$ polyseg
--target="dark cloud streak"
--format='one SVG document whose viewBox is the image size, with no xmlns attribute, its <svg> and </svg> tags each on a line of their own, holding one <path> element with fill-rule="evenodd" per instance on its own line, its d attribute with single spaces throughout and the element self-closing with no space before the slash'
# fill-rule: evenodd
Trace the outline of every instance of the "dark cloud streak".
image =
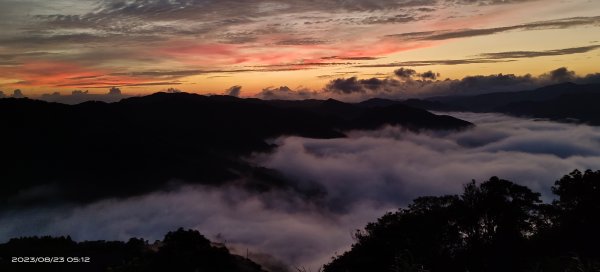
<svg viewBox="0 0 600 272">
<path fill-rule="evenodd" d="M 408 61 L 392 63 L 376 64 L 368 64 L 356 65 L 355 67 L 369 68 L 370 67 L 402 67 L 407 66 L 409 67 L 439 65 L 458 65 L 471 64 L 492 63 L 511 62 L 516 60 L 514 59 L 531 58 L 577 54 L 590 52 L 600 48 L 600 45 L 594 45 L 590 46 L 586 46 L 539 51 L 511 51 L 503 52 L 485 53 L 477 55 L 477 58 L 459 59 L 435 60 L 413 61 Z"/>
<path fill-rule="evenodd" d="M 495 34 L 505 32 L 517 30 L 532 30 L 555 29 L 560 29 L 583 26 L 596 26 L 600 25 L 600 16 L 596 16 L 594 17 L 575 17 L 555 20 L 535 22 L 517 25 L 502 27 L 479 29 L 468 29 L 450 30 L 436 31 L 416 32 L 412 32 L 390 35 L 387 37 L 397 38 L 403 40 L 443 40 L 460 38 L 464 38 Z"/>
<path fill-rule="evenodd" d="M 366 68 L 389 67 L 402 67 L 406 66 L 411 67 L 423 66 L 440 65 L 458 65 L 469 64 L 492 63 L 511 62 L 515 60 L 498 60 L 490 59 L 473 58 L 469 59 L 459 59 L 437 60 L 414 61 L 394 62 L 396 63 L 373 64 L 365 64 L 353 66 L 359 68 Z"/>
<path fill-rule="evenodd" d="M 503 59 L 526 58 L 530 58 L 552 56 L 568 55 L 575 54 L 586 53 L 600 48 L 600 45 L 594 45 L 590 46 L 586 46 L 567 48 L 551 50 L 541 51 L 513 51 L 493 53 L 487 53 L 478 55 L 484 59 Z"/>
</svg>

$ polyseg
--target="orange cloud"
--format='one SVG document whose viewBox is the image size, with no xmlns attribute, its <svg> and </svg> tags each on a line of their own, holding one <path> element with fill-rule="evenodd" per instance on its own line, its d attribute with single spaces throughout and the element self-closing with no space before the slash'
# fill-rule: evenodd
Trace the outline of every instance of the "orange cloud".
<svg viewBox="0 0 600 272">
<path fill-rule="evenodd" d="M 287 45 L 277 45 L 273 43 L 269 45 L 244 45 L 215 43 L 209 44 L 202 43 L 198 44 L 191 43 L 183 44 L 179 42 L 175 45 L 170 43 L 158 50 L 158 54 L 164 54 L 166 58 L 174 59 L 186 65 L 203 66 L 213 66 L 218 65 L 222 66 L 243 64 L 250 65 L 271 65 L 307 63 L 318 63 L 325 62 L 324 58 L 335 56 L 342 58 L 373 57 L 380 57 L 400 52 L 433 46 L 440 42 L 404 42 L 387 38 L 367 42 L 341 42 L 334 44 Z"/>
<path fill-rule="evenodd" d="M 4 76 L 18 81 L 14 86 L 37 86 L 60 87 L 96 86 L 115 85 L 140 84 L 150 82 L 150 79 L 142 80 L 142 79 L 126 76 L 112 76 L 108 70 L 85 67 L 74 63 L 51 61 L 30 61 L 19 66 L 7 68 L 0 70 Z"/>
</svg>

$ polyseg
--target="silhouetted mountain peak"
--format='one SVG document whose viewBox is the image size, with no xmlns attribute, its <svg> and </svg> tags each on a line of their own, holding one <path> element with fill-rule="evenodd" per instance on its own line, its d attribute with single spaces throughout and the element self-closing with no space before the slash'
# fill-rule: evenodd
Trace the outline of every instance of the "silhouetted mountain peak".
<svg viewBox="0 0 600 272">
<path fill-rule="evenodd" d="M 562 82 L 564 83 L 560 83 L 546 86 L 535 89 L 534 91 L 538 91 L 555 90 L 559 89 L 561 90 L 565 90 L 571 88 L 577 87 L 579 86 L 583 86 L 583 85 L 572 82 Z"/>
<path fill-rule="evenodd" d="M 377 107 L 388 106 L 398 104 L 402 102 L 394 100 L 379 98 L 372 98 L 358 103 L 359 106 L 368 107 Z"/>
<path fill-rule="evenodd" d="M 342 102 L 332 98 L 329 98 L 325 100 L 324 103 L 331 103 L 346 104 Z"/>
</svg>

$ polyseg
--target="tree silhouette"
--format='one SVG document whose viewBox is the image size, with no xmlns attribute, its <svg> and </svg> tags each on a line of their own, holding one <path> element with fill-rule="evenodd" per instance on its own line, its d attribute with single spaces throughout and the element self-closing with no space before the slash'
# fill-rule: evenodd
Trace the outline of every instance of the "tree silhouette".
<svg viewBox="0 0 600 272">
<path fill-rule="evenodd" d="M 524 186 L 495 177 L 479 184 L 474 181 L 466 184 L 461 195 L 429 196 L 416 198 L 408 207 L 386 214 L 363 229 L 354 232 L 355 243 L 349 251 L 336 257 L 323 267 L 323 272 L 363 272 L 372 271 L 443 272 L 535 271 L 554 272 L 577 271 L 581 272 L 600 271 L 600 233 L 600 171 L 589 171 L 581 172 L 576 170 L 557 181 L 552 188 L 557 197 L 550 205 L 542 203 L 539 194 Z M 8 242 L 0 245 L 0 271 L 47 271 L 47 267 L 35 266 L 25 266 L 10 263 L 11 256 L 90 256 L 94 261 L 90 264 L 52 264 L 53 271 L 79 271 L 146 272 L 165 271 L 258 272 L 263 271 L 260 266 L 243 257 L 231 254 L 227 248 L 212 243 L 197 231 L 180 229 L 166 234 L 163 240 L 151 245 L 145 240 L 132 238 L 127 242 L 94 241 L 76 242 L 69 237 L 35 237 L 12 239 Z"/>
<path fill-rule="evenodd" d="M 422 197 L 415 199 L 411 205 L 394 213 L 389 213 L 355 233 L 356 241 L 351 250 L 337 257 L 323 268 L 325 272 L 388 271 L 600 271 L 600 258 L 597 247 L 600 243 L 598 238 L 600 202 L 600 171 L 594 172 L 589 170 L 584 173 L 575 171 L 556 182 L 553 191 L 559 198 L 550 205 L 541 202 L 539 193 L 533 192 L 528 188 L 494 176 L 481 184 L 473 182 L 466 184 L 462 194 L 437 197 Z"/>
<path fill-rule="evenodd" d="M 230 254 L 227 248 L 220 246 L 216 247 L 207 239 L 196 230 L 185 230 L 180 228 L 176 231 L 167 233 L 163 240 L 151 245 L 145 240 L 133 238 L 127 242 L 113 241 L 94 241 L 76 242 L 67 237 L 34 237 L 13 239 L 4 244 L 0 244 L 0 271 L 5 272 L 20 271 L 49 271 L 134 272 L 174 271 L 189 272 L 201 271 L 220 272 L 265 272 L 259 265 L 243 257 Z M 81 256 L 90 257 L 90 263 L 76 263 L 64 261 L 60 263 L 13 263 L 11 258 L 20 256 Z"/>
<path fill-rule="evenodd" d="M 588 170 L 583 173 L 577 170 L 571 173 L 558 180 L 552 190 L 559 198 L 553 203 L 558 213 L 558 218 L 556 236 L 561 237 L 561 247 L 567 250 L 581 254 L 583 258 L 591 258 L 598 259 L 600 255 L 598 248 L 600 244 L 600 171 L 594 171 Z"/>
</svg>

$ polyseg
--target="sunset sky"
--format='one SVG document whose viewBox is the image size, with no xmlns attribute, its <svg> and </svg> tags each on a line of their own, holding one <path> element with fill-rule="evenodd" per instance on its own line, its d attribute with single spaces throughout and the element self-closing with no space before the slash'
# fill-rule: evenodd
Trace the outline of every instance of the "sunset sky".
<svg viewBox="0 0 600 272">
<path fill-rule="evenodd" d="M 400 68 L 416 70 L 407 78 L 424 81 L 460 80 L 466 76 L 500 74 L 530 75 L 537 77 L 560 67 L 568 67 L 567 72 L 581 77 L 600 72 L 600 1 L 590 0 L 281 0 L 126 0 L 0 0 L 0 91 L 7 95 L 17 88 L 32 96 L 56 92 L 65 95 L 75 90 L 87 90 L 91 93 L 106 93 L 109 87 L 118 87 L 126 94 L 147 94 L 172 87 L 189 92 L 208 93 L 221 93 L 233 86 L 240 85 L 242 96 L 249 96 L 286 86 L 295 91 L 321 92 L 336 79 L 367 78 L 408 80 L 394 71 Z"/>
</svg>

